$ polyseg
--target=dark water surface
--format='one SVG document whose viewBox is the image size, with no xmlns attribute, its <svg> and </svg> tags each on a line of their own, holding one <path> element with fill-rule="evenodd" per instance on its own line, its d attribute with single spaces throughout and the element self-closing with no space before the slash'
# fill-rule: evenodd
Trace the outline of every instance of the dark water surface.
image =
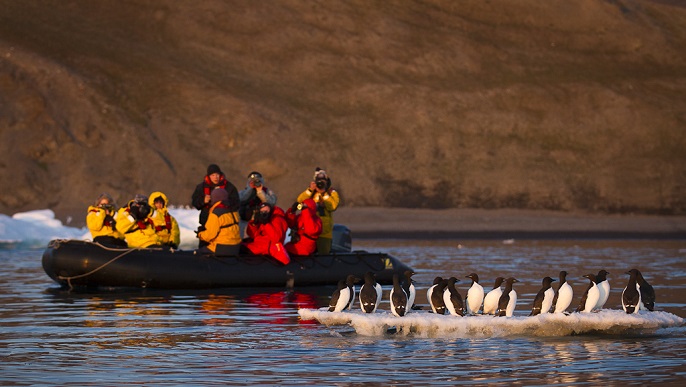
<svg viewBox="0 0 686 387">
<path fill-rule="evenodd" d="M 0 250 L 0 298 L 0 385 L 295 385 L 345 385 L 366 383 L 416 385 L 447 385 L 464 384 L 575 385 L 680 384 L 686 381 L 686 327 L 677 327 L 632 336 L 601 334 L 562 337 L 448 338 L 425 338 L 389 334 L 378 337 L 359 336 L 349 326 L 327 326 L 299 319 L 297 309 L 324 307 L 334 287 L 283 289 L 227 289 L 208 291 L 100 291 L 96 293 L 70 292 L 59 289 L 43 272 L 40 262 L 41 250 Z M 388 252 L 415 268 L 419 304 L 426 304 L 425 291 L 435 275 L 463 277 L 458 287 L 463 296 L 468 286 L 467 273 L 478 272 L 486 289 L 490 288 L 495 277 L 512 275 L 523 281 L 516 287 L 520 297 L 515 315 L 527 315 L 543 276 L 557 277 L 559 270 L 567 270 L 576 295 L 572 304 L 575 308 L 586 285 L 581 275 L 601 269 L 609 270 L 612 292 L 605 308 L 620 309 L 620 293 L 629 277 L 623 273 L 636 266 L 656 288 L 658 309 L 686 318 L 686 241 L 518 241 L 508 244 L 497 241 L 467 241 L 365 240 L 356 243 L 354 248 Z M 381 309 L 388 309 L 387 293 L 390 288 L 386 286 Z"/>
</svg>

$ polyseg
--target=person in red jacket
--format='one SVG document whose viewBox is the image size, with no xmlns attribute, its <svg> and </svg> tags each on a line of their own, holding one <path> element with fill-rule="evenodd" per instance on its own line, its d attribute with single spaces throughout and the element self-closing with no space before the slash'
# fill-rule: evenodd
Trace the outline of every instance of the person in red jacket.
<svg viewBox="0 0 686 387">
<path fill-rule="evenodd" d="M 278 206 L 273 207 L 267 203 L 262 203 L 252 220 L 248 224 L 246 231 L 248 236 L 242 243 L 241 251 L 256 255 L 269 255 L 286 264 L 290 259 L 283 246 L 286 232 L 288 228 L 284 211 Z"/>
<path fill-rule="evenodd" d="M 284 246 L 287 252 L 294 255 L 311 255 L 316 251 L 317 247 L 316 241 L 322 231 L 322 222 L 316 212 L 316 202 L 312 199 L 306 199 L 301 203 L 296 203 L 286 211 L 286 220 L 291 231 L 291 241 Z"/>
</svg>

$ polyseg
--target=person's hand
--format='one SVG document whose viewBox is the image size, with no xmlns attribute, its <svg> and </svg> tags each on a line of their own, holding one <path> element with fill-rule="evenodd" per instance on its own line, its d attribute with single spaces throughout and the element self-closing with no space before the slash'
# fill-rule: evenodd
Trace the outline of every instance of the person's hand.
<svg viewBox="0 0 686 387">
<path fill-rule="evenodd" d="M 211 200 L 211 196 L 209 195 L 205 195 L 204 201 L 206 204 L 210 202 Z"/>
<path fill-rule="evenodd" d="M 309 186 L 309 190 L 313 192 L 317 191 L 317 187 L 315 182 L 313 181 L 312 181 Z"/>
</svg>

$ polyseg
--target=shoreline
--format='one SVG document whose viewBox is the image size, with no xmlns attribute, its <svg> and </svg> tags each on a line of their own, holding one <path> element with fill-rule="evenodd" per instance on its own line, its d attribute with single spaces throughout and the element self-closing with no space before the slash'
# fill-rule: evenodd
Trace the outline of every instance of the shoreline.
<svg viewBox="0 0 686 387">
<path fill-rule="evenodd" d="M 575 212 L 570 213 L 542 210 L 522 210 L 504 209 L 494 210 L 472 209 L 445 209 L 441 210 L 361 207 L 341 207 L 334 215 L 334 221 L 350 228 L 354 239 L 503 239 L 635 239 L 686 240 L 686 216 L 628 215 L 601 215 Z"/>
</svg>

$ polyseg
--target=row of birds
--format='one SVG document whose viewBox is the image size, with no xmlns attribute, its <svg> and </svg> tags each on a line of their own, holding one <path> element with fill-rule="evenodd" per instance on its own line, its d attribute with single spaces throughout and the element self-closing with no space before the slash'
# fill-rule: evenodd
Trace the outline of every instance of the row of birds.
<svg viewBox="0 0 686 387">
<path fill-rule="evenodd" d="M 471 273 L 465 277 L 471 279 L 471 285 L 464 300 L 454 285 L 459 281 L 455 276 L 448 279 L 436 277 L 427 292 L 427 299 L 434 313 L 444 315 L 447 310 L 450 315 L 459 316 L 481 314 L 489 314 L 509 317 L 513 315 L 517 301 L 517 293 L 513 288 L 513 284 L 520 281 L 513 277 L 506 278 L 500 277 L 496 278 L 493 288 L 486 294 L 476 273 Z M 562 270 L 559 274 L 559 284 L 555 290 L 551 284 L 557 280 L 550 277 L 543 278 L 542 285 L 534 300 L 530 316 L 546 313 L 566 313 L 572 301 L 574 292 L 567 280 L 567 272 Z M 636 313 L 640 310 L 654 311 L 655 294 L 653 288 L 636 268 L 627 272 L 629 280 L 622 293 L 622 307 L 627 314 Z M 575 312 L 589 313 L 603 308 L 610 294 L 609 272 L 601 269 L 597 275 L 591 274 L 583 275 L 590 281 Z M 402 281 L 396 273 L 393 277 L 393 285 L 389 297 L 391 311 L 395 316 L 402 317 L 412 309 L 422 309 L 415 305 L 416 290 L 412 278 L 415 273 L 407 270 Z M 356 293 L 355 284 L 359 279 L 353 275 L 348 275 L 345 280 L 340 280 L 330 300 L 329 312 L 338 312 L 352 309 Z M 366 313 L 375 313 L 382 298 L 382 288 L 371 271 L 364 274 L 364 283 L 359 290 L 359 301 L 361 310 Z M 505 287 L 501 289 L 503 282 Z"/>
</svg>

